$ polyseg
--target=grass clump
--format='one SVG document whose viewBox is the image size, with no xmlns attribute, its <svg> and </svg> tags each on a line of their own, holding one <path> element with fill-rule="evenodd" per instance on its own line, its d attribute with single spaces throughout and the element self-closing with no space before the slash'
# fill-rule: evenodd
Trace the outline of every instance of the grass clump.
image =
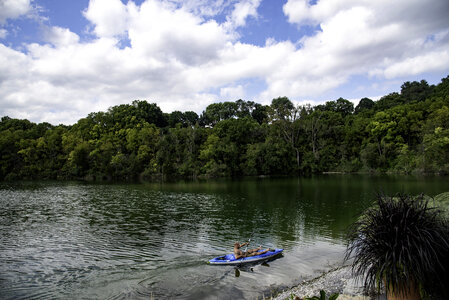
<svg viewBox="0 0 449 300">
<path fill-rule="evenodd" d="M 419 290 L 422 294 L 431 295 L 432 299 L 445 299 L 449 296 L 447 282 L 449 269 L 448 265 L 449 249 L 449 227 L 447 219 L 442 211 L 436 207 L 430 207 L 428 198 L 423 196 L 413 197 L 409 195 L 400 194 L 394 197 L 378 194 L 375 205 L 365 211 L 356 223 L 351 227 L 346 255 L 347 259 L 353 258 L 353 272 L 364 279 L 364 285 L 367 290 L 376 289 L 380 291 L 381 287 L 385 286 L 387 294 L 393 293 L 406 294 L 414 290 Z"/>
</svg>

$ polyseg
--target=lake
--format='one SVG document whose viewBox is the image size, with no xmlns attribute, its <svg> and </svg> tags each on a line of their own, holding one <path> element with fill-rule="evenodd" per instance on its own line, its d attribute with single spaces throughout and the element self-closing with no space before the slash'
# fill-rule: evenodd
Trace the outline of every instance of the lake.
<svg viewBox="0 0 449 300">
<path fill-rule="evenodd" d="M 167 298 L 186 299 L 257 299 L 320 274 L 342 264 L 345 250 L 345 236 L 347 228 L 370 203 L 379 190 L 389 194 L 399 192 L 415 194 L 424 193 L 433 196 L 449 190 L 449 178 L 441 177 L 367 176 L 355 175 L 324 175 L 308 178 L 256 178 L 156 184 L 152 183 L 124 183 L 39 182 L 0 183 L 0 294 L 2 299 L 64 299 L 68 298 L 99 299 L 163 299 Z M 234 241 L 244 242 L 250 238 L 253 246 L 284 248 L 284 256 L 265 264 L 238 269 L 232 266 L 211 266 L 206 263 L 210 258 L 232 252 Z"/>
</svg>

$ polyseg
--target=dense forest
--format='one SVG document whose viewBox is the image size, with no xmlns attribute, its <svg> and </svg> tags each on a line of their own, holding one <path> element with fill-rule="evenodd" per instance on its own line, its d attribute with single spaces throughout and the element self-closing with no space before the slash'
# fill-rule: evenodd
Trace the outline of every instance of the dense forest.
<svg viewBox="0 0 449 300">
<path fill-rule="evenodd" d="M 342 98 L 319 105 L 296 106 L 286 97 L 274 98 L 270 106 L 248 101 L 223 102 L 209 105 L 200 116 L 192 111 L 163 113 L 157 105 L 138 100 L 125 104 L 112 107 L 106 112 L 92 113 L 70 126 L 45 123 L 36 124 L 29 121 L 2 117 L 0 124 L 0 180 L 31 179 L 88 179 L 92 180 L 127 179 L 155 179 L 266 175 L 306 174 L 326 172 L 380 172 L 449 174 L 449 75 L 437 85 L 429 85 L 425 80 L 404 83 L 399 93 L 391 93 L 375 101 L 364 97 L 356 107 L 349 101 Z"/>
</svg>

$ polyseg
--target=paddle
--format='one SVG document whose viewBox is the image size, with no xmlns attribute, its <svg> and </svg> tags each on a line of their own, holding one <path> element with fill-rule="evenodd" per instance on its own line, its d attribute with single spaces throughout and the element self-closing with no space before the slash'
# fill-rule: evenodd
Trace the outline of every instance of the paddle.
<svg viewBox="0 0 449 300">
<path fill-rule="evenodd" d="M 245 248 L 244 252 L 247 252 L 248 246 L 250 244 L 251 240 L 251 238 L 250 238 L 247 243 Z M 271 250 L 270 247 L 269 249 Z"/>
<path fill-rule="evenodd" d="M 248 241 L 244 252 L 246 252 L 249 244 L 250 244 L 251 240 L 251 237 Z"/>
</svg>

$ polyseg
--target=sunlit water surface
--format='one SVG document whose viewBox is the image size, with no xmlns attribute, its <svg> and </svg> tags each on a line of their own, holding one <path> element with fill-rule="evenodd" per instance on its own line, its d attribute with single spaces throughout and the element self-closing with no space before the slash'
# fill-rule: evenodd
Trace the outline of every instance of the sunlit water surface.
<svg viewBox="0 0 449 300">
<path fill-rule="evenodd" d="M 109 184 L 45 182 L 0 183 L 0 299 L 64 299 L 68 298 L 99 299 L 162 299 L 166 298 L 187 299 L 256 299 L 320 274 L 343 263 L 346 229 L 379 191 L 393 192 L 426 193 L 432 196 L 449 190 L 447 178 L 384 177 L 346 176 L 302 178 L 224 180 L 201 182 L 155 184 Z M 233 241 L 243 241 L 251 238 L 254 246 L 285 248 L 283 256 L 267 264 L 241 268 L 230 266 L 211 266 L 206 263 L 210 258 L 232 252 Z"/>
</svg>

